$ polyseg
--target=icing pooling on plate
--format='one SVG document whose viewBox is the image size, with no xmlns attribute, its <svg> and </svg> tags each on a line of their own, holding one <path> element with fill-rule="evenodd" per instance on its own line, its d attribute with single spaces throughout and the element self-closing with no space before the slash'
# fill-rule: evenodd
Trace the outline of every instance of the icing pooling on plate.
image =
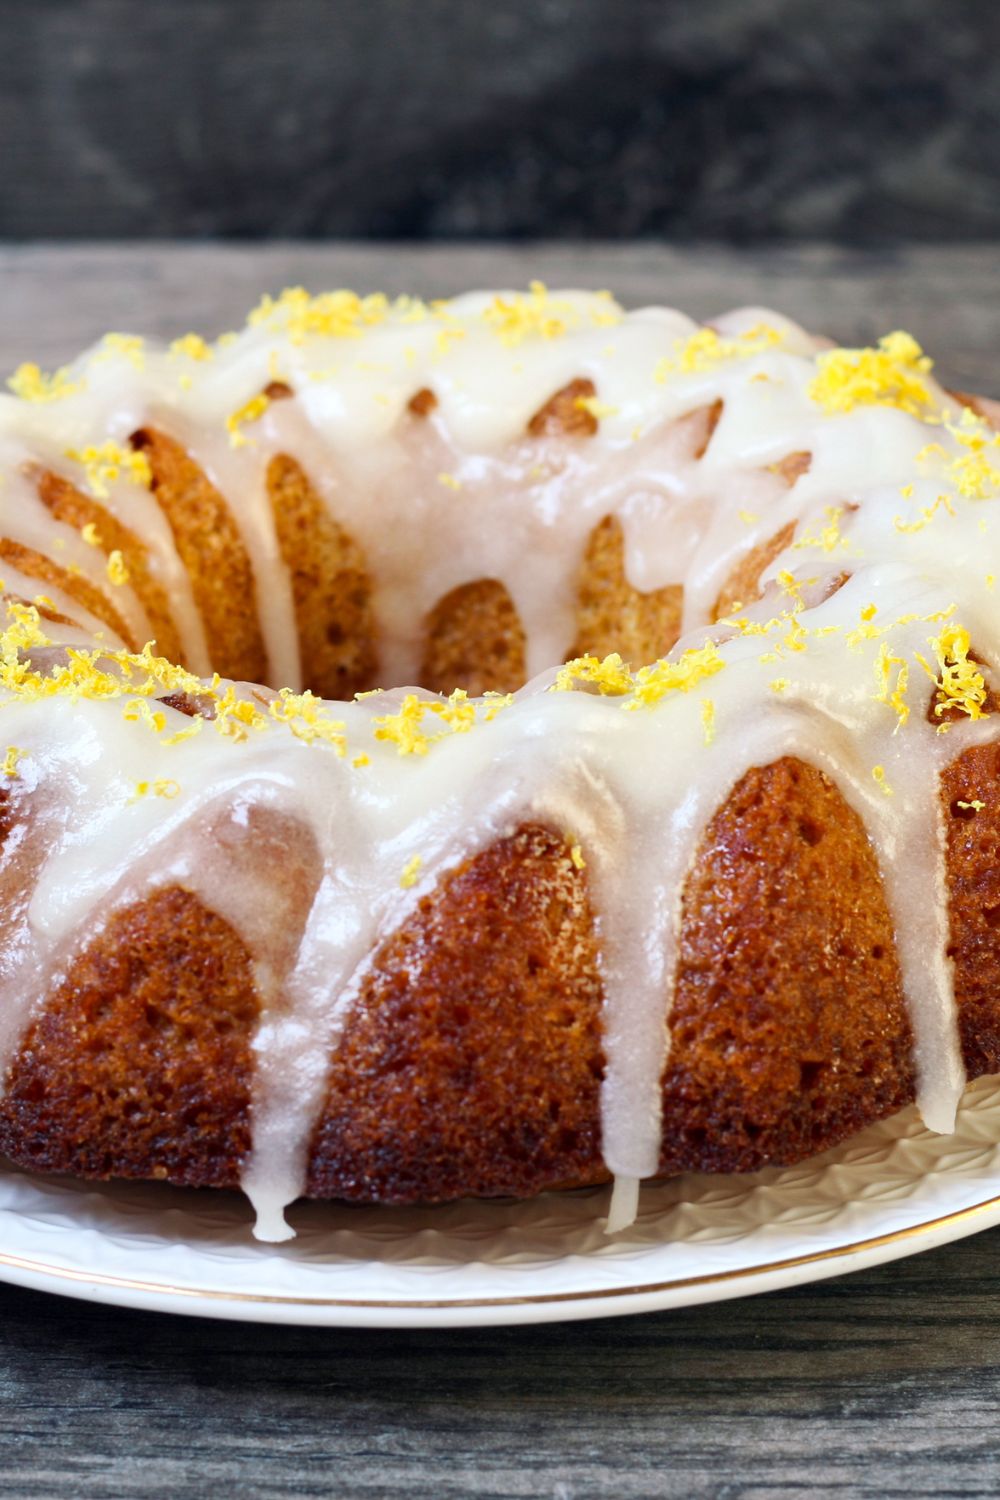
<svg viewBox="0 0 1000 1500">
<path fill-rule="evenodd" d="M 214 727 L 151 700 L 175 685 L 163 670 L 126 717 L 141 665 L 119 696 L 80 679 L 54 703 L 12 679 L 4 707 L 14 795 L 30 798 L 31 818 L 17 850 L 31 898 L 6 915 L 0 954 L 0 1061 L 10 1062 L 33 1008 L 100 920 L 155 886 L 179 882 L 234 925 L 252 955 L 264 1009 L 255 1043 L 253 1149 L 243 1177 L 266 1238 L 284 1236 L 283 1209 L 300 1191 L 331 1052 L 374 950 L 444 874 L 530 818 L 551 824 L 580 850 L 595 907 L 604 992 L 603 1152 L 619 1183 L 611 1220 L 627 1222 L 638 1181 L 657 1172 L 661 1093 L 683 883 L 705 825 L 747 769 L 793 754 L 827 772 L 862 818 L 880 862 L 914 1029 L 921 1110 L 933 1129 L 949 1130 L 963 1082 L 950 973 L 937 776 L 970 743 L 993 736 L 981 676 L 998 670 L 992 594 L 1000 563 L 995 436 L 934 383 L 913 342 L 896 335 L 872 352 L 832 352 L 775 313 L 744 309 L 705 329 L 663 308 L 625 313 L 603 294 L 479 294 L 439 306 L 293 293 L 260 308 L 245 332 L 218 347 L 188 338 L 168 351 L 113 337 L 49 383 L 22 370 L 15 387 L 42 400 L 0 399 L 3 534 L 79 572 L 110 599 L 136 640 L 151 634 L 139 596 L 109 579 L 106 555 L 42 506 L 30 465 L 42 465 L 90 491 L 146 544 L 192 670 L 207 673 L 212 656 L 173 537 L 155 497 L 121 459 L 136 429 L 158 427 L 181 443 L 228 501 L 252 563 L 272 685 L 298 690 L 302 676 L 290 585 L 262 478 L 273 455 L 294 457 L 363 551 L 372 576 L 382 681 L 413 682 L 420 664 L 420 621 L 449 589 L 485 577 L 507 587 L 525 629 L 530 682 L 510 703 L 436 699 L 413 688 L 322 707 L 241 685 Z M 683 581 L 685 634 L 666 662 L 634 675 L 612 661 L 554 674 L 573 643 L 576 577 L 588 536 L 608 514 L 622 523 L 628 580 L 643 592 Z M 75 625 L 20 617 L 25 649 L 40 665 L 47 645 L 121 644 L 74 600 L 47 587 L 46 599 Z M 738 561 L 790 525 L 795 539 L 763 573 L 764 597 L 713 624 L 714 601 Z M 593 382 L 591 437 L 532 436 L 530 419 L 558 392 L 581 378 Z M 277 894 L 262 887 L 244 850 L 265 824 L 299 877 Z M 959 709 L 958 721 L 927 722 L 934 676 Z M 3 565 L 8 593 L 31 600 L 38 583 Z M 409 402 L 428 389 L 438 404 L 418 419 Z M 277 380 L 295 395 L 270 401 L 260 393 Z"/>
</svg>

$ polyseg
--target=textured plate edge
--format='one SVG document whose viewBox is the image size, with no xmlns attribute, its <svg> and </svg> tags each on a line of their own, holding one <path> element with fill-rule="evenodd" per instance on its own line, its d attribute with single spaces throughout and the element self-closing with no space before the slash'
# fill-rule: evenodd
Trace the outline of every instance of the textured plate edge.
<svg viewBox="0 0 1000 1500">
<path fill-rule="evenodd" d="M 221 1320 L 305 1326 L 376 1328 L 459 1328 L 555 1322 L 633 1315 L 728 1300 L 809 1283 L 890 1262 L 964 1238 L 1000 1223 L 1000 1194 L 979 1203 L 884 1234 L 770 1262 L 697 1276 L 620 1288 L 496 1298 L 392 1300 L 312 1298 L 242 1292 L 227 1289 L 185 1287 L 51 1265 L 0 1251 L 0 1281 L 28 1289 L 53 1293 L 98 1304 Z"/>
</svg>

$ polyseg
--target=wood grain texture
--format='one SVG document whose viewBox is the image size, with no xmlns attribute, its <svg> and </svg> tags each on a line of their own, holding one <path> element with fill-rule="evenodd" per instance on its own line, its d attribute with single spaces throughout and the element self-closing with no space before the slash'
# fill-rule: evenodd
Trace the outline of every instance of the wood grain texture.
<svg viewBox="0 0 1000 1500">
<path fill-rule="evenodd" d="M 379 1500 L 411 1495 L 446 1500 L 546 1497 L 555 1500 L 763 1500 L 767 1497 L 987 1497 L 1000 1487 L 1000 1337 L 1000 1230 L 861 1275 L 759 1298 L 640 1318 L 514 1329 L 391 1333 L 256 1327 L 109 1310 L 12 1289 L 0 1290 L 0 1493 L 30 1500 L 63 1495 L 83 1499 L 204 1500 L 205 1495 L 345 1496 Z"/>
<path fill-rule="evenodd" d="M 548 1497 L 552 1500 L 757 1500 L 835 1497 L 995 1496 L 1000 1484 L 1000 1229 L 894 1265 L 771 1296 L 643 1318 L 461 1333 L 379 1333 L 256 1327 L 122 1312 L 0 1287 L 0 1494 L 30 1499 L 202 1500 L 206 1494 L 270 1497 L 335 1495 L 370 1500 L 409 1495 L 446 1500 Z M 0 248 L 0 365 L 65 359 L 109 326 L 169 334 L 233 325 L 262 291 L 286 284 L 384 286 L 429 294 L 529 280 L 610 285 L 629 303 L 668 300 L 702 314 L 741 302 L 770 302 L 844 339 L 866 339 L 897 325 L 913 328 L 959 387 L 1000 392 L 1000 247 L 860 253 L 818 246 L 749 253 L 622 246 L 431 249 L 329 246 Z"/>
</svg>

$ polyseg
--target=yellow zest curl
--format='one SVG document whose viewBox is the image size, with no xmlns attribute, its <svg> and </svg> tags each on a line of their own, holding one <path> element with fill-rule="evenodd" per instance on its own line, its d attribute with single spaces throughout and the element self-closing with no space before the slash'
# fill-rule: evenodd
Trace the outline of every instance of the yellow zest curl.
<svg viewBox="0 0 1000 1500">
<path fill-rule="evenodd" d="M 781 344 L 784 337 L 781 331 L 761 322 L 734 338 L 726 338 L 710 327 L 701 328 L 685 340 L 676 340 L 673 355 L 660 360 L 654 370 L 654 379 L 662 384 L 672 375 L 702 372 L 728 360 L 748 358 Z"/>
<path fill-rule="evenodd" d="M 873 779 L 887 797 L 893 795 L 893 790 L 887 781 L 884 767 L 880 764 L 873 767 L 872 772 Z"/>
<path fill-rule="evenodd" d="M 148 489 L 152 482 L 152 473 L 148 458 L 144 452 L 123 448 L 112 441 L 107 441 L 100 445 L 92 445 L 79 449 L 68 449 L 65 457 L 84 466 L 86 478 L 91 494 L 100 500 L 108 497 L 108 485 L 122 478 Z"/>
<path fill-rule="evenodd" d="M 84 382 L 71 380 L 68 367 L 62 367 L 50 374 L 43 373 L 36 363 L 22 363 L 8 380 L 7 385 L 14 395 L 26 401 L 41 403 L 64 399 L 82 390 Z"/>
<path fill-rule="evenodd" d="M 4 776 L 10 778 L 17 778 L 19 774 L 17 768 L 18 761 L 29 753 L 25 750 L 16 746 L 8 746 L 2 764 L 2 771 Z"/>
<path fill-rule="evenodd" d="M 596 687 L 600 695 L 625 697 L 624 709 L 632 710 L 653 706 L 672 692 L 688 692 L 723 669 L 725 662 L 714 643 L 706 642 L 702 648 L 689 648 L 675 661 L 661 659 L 632 673 L 616 653 L 601 660 L 592 656 L 579 657 L 567 664 L 558 672 L 552 691 L 568 691 L 579 685 Z"/>
<path fill-rule="evenodd" d="M 432 746 L 453 734 L 469 732 L 477 722 L 477 704 L 469 699 L 466 690 L 457 689 L 446 699 L 421 699 L 415 694 L 406 695 L 399 710 L 393 714 L 378 716 L 374 719 L 376 740 L 394 743 L 401 755 L 425 755 Z M 497 695 L 486 701 L 484 718 L 487 722 L 513 699 Z M 429 717 L 429 722 L 444 726 L 428 734 L 423 724 Z"/>
<path fill-rule="evenodd" d="M 226 428 L 228 432 L 231 447 L 238 448 L 246 445 L 248 440 L 241 429 L 244 424 L 258 420 L 266 410 L 270 403 L 267 395 L 263 391 L 249 400 L 226 418 Z"/>
<path fill-rule="evenodd" d="M 107 577 L 113 586 L 122 586 L 129 582 L 130 575 L 124 560 L 122 552 L 118 549 L 114 549 L 108 556 L 106 568 Z"/>
<path fill-rule="evenodd" d="M 484 311 L 483 318 L 506 347 L 515 347 L 527 338 L 555 339 L 562 336 L 579 321 L 578 313 L 571 303 L 551 299 L 544 282 L 532 281 L 528 294 L 515 294 L 509 298 L 497 296 Z"/>
<path fill-rule="evenodd" d="M 341 289 L 312 296 L 302 286 L 285 289 L 276 300 L 267 295 L 250 314 L 247 321 L 249 327 L 266 326 L 285 329 L 292 344 L 301 345 L 309 335 L 332 338 L 359 338 L 367 328 L 384 322 L 392 309 L 388 298 L 382 293 L 361 296 L 349 290 Z M 400 299 L 397 307 L 412 310 L 416 304 L 410 299 Z"/>
<path fill-rule="evenodd" d="M 907 722 L 910 712 L 906 697 L 910 668 L 903 658 L 893 655 L 886 642 L 882 640 L 875 665 L 876 689 L 874 696 L 877 701 L 891 707 L 898 714 L 895 732 Z"/>
<path fill-rule="evenodd" d="M 917 659 L 934 682 L 937 690 L 934 712 L 938 717 L 951 708 L 956 708 L 973 720 L 982 719 L 988 694 L 984 678 L 979 666 L 969 657 L 970 643 L 969 632 L 959 624 L 949 624 L 935 637 L 928 639 L 936 658 L 937 671 L 918 653 Z"/>
<path fill-rule="evenodd" d="M 816 359 L 817 375 L 808 388 L 809 396 L 829 413 L 842 413 L 864 405 L 892 406 L 916 416 L 933 402 L 924 378 L 932 368 L 932 362 L 912 336 L 904 332 L 893 332 L 880 339 L 877 348 L 839 348 L 820 353 Z"/>
<path fill-rule="evenodd" d="M 170 355 L 176 357 L 185 357 L 197 362 L 206 362 L 214 358 L 214 351 L 211 345 L 202 337 L 195 333 L 189 333 L 172 341 L 169 347 Z"/>
</svg>

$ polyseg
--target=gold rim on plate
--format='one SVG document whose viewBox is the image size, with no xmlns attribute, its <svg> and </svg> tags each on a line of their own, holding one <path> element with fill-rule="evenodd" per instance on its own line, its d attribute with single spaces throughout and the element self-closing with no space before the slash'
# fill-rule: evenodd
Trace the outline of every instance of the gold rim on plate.
<svg viewBox="0 0 1000 1500">
<path fill-rule="evenodd" d="M 655 1294 L 741 1280 L 842 1258 L 858 1252 L 877 1249 L 973 1218 L 1000 1204 L 1000 1194 L 962 1209 L 897 1230 L 821 1250 L 730 1270 L 629 1286 L 578 1291 L 480 1298 L 386 1299 L 333 1298 L 189 1287 L 52 1265 L 26 1257 L 0 1251 L 0 1266 L 79 1284 L 102 1286 L 149 1295 L 248 1304 L 383 1310 L 454 1310 L 597 1301 Z"/>
</svg>

